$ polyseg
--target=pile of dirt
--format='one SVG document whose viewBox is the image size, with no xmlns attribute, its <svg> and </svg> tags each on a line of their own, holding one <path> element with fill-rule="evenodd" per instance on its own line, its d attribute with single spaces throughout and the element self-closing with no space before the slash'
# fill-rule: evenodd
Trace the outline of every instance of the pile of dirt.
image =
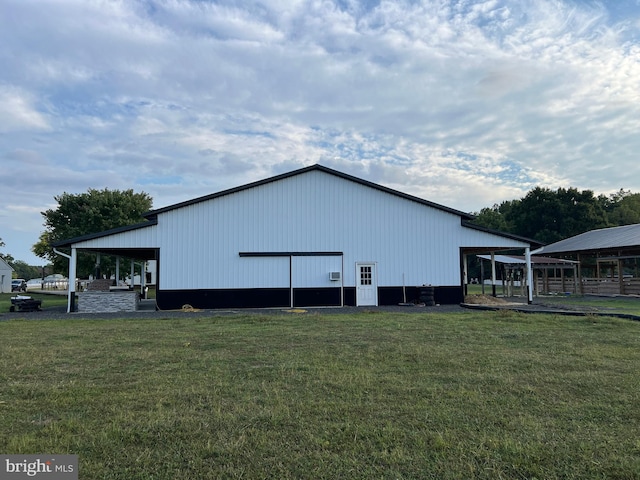
<svg viewBox="0 0 640 480">
<path fill-rule="evenodd" d="M 491 305 L 504 304 L 508 303 L 506 300 L 488 295 L 476 294 L 471 295 L 466 295 L 464 299 L 464 303 L 468 304 L 485 305 Z"/>
</svg>

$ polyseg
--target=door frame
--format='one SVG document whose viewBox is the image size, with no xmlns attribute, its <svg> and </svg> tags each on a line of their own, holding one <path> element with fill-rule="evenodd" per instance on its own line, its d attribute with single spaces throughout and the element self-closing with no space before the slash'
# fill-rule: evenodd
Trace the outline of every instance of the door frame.
<svg viewBox="0 0 640 480">
<path fill-rule="evenodd" d="M 356 306 L 378 306 L 378 292 L 377 269 L 377 262 L 373 261 L 360 261 L 355 263 L 355 284 L 356 290 L 355 294 Z M 361 303 L 359 292 L 362 287 L 361 283 L 361 266 L 371 266 L 371 285 L 370 287 L 373 294 L 373 303 Z"/>
</svg>

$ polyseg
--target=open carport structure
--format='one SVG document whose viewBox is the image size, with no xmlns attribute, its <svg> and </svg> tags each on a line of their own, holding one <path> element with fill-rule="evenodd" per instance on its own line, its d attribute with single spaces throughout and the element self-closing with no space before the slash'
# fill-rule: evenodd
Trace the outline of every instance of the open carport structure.
<svg viewBox="0 0 640 480">
<path fill-rule="evenodd" d="M 534 253 L 544 255 L 551 255 L 574 260 L 578 262 L 579 293 L 583 294 L 630 295 L 640 295 L 640 223 L 623 226 L 594 230 L 545 246 Z"/>
<path fill-rule="evenodd" d="M 544 293 L 555 293 L 566 292 L 577 293 L 579 289 L 579 278 L 577 273 L 579 262 L 571 260 L 540 256 L 531 256 L 531 267 L 533 274 L 533 295 Z M 493 276 L 489 278 L 495 296 L 496 285 L 501 284 L 504 296 L 511 296 L 517 293 L 523 296 L 527 296 L 528 288 L 527 262 L 525 256 L 511 255 L 477 255 L 481 262 L 494 262 L 500 266 L 501 274 L 500 283 L 495 277 L 496 269 L 492 268 Z M 483 294 L 486 279 L 483 274 L 480 280 L 483 286 Z M 484 268 L 480 269 L 484 272 Z"/>
</svg>

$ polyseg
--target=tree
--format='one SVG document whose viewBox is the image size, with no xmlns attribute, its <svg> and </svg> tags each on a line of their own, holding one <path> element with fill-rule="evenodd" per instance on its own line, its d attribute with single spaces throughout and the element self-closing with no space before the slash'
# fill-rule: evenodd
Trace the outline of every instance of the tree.
<svg viewBox="0 0 640 480">
<path fill-rule="evenodd" d="M 51 245 L 56 242 L 84 235 L 103 231 L 144 221 L 142 215 L 152 207 L 152 198 L 146 193 L 134 193 L 132 189 L 123 191 L 103 189 L 104 190 L 89 189 L 87 193 L 77 194 L 64 193 L 53 198 L 58 202 L 57 208 L 47 210 L 41 213 L 44 218 L 45 231 L 41 233 L 38 243 L 33 245 L 32 250 L 37 256 L 53 261 L 55 271 L 64 271 L 68 266 L 67 260 L 55 254 Z M 78 275 L 86 277 L 94 271 L 95 256 L 84 255 L 78 255 Z M 108 259 L 100 263 L 108 267 Z"/>
<path fill-rule="evenodd" d="M 608 226 L 607 218 L 602 199 L 596 198 L 591 190 L 585 190 L 581 192 L 574 188 L 559 188 L 556 192 L 546 188 L 536 187 L 521 200 L 514 215 L 513 222 L 514 227 L 520 235 L 538 240 L 545 243 L 552 243 L 591 230 Z"/>
<path fill-rule="evenodd" d="M 536 187 L 525 195 L 522 199 L 504 202 L 497 208 L 482 210 L 475 221 L 481 225 L 537 240 L 544 243 L 552 243 L 591 230 L 610 226 L 607 213 L 608 199 L 603 196 L 596 197 L 593 192 L 589 190 L 579 191 L 574 188 L 560 188 L 555 191 L 547 188 Z"/>
<path fill-rule="evenodd" d="M 607 205 L 608 214 L 610 223 L 617 226 L 627 225 L 640 223 L 640 194 L 634 193 L 622 190 L 610 195 Z"/>
<path fill-rule="evenodd" d="M 512 232 L 513 228 L 510 217 L 510 211 L 517 200 L 515 201 L 505 201 L 500 204 L 501 205 L 495 204 L 491 207 L 485 207 L 479 212 L 472 213 L 476 217 L 473 223 L 495 230 L 506 232 Z"/>
<path fill-rule="evenodd" d="M 14 268 L 16 278 L 32 279 L 33 278 L 40 278 L 42 274 L 42 267 L 28 265 L 25 261 L 17 260 L 10 265 Z"/>
</svg>

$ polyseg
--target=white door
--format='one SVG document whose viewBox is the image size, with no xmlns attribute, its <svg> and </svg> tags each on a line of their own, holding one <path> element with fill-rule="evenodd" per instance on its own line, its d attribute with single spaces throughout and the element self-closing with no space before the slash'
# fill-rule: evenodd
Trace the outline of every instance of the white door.
<svg viewBox="0 0 640 480">
<path fill-rule="evenodd" d="M 356 306 L 377 306 L 378 301 L 377 296 L 376 263 L 356 263 Z"/>
</svg>

